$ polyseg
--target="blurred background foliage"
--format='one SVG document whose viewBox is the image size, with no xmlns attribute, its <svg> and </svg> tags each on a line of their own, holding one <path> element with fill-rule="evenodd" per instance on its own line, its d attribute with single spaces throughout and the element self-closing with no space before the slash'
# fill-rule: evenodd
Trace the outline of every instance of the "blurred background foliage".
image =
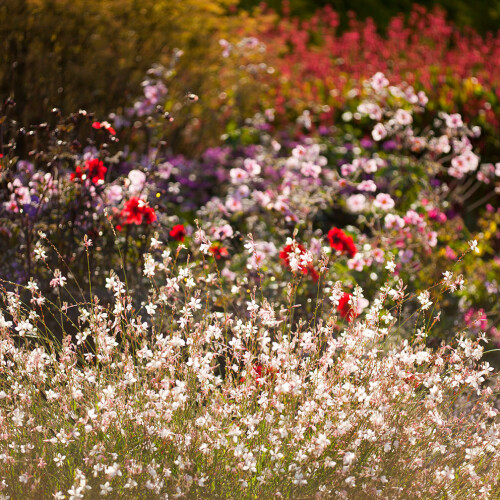
<svg viewBox="0 0 500 500">
<path fill-rule="evenodd" d="M 293 16 L 306 18 L 312 15 L 317 9 L 330 5 L 339 15 L 340 21 L 339 30 L 347 29 L 349 24 L 350 12 L 354 13 L 358 19 L 364 20 L 369 17 L 373 19 L 378 29 L 382 32 L 394 16 L 400 13 L 410 13 L 415 3 L 431 10 L 436 7 L 440 7 L 446 11 L 448 19 L 463 28 L 468 26 L 482 34 L 489 32 L 497 32 L 500 27 L 500 0 L 411 0 L 290 0 L 286 1 L 280 0 L 267 0 L 266 4 L 271 8 L 281 13 L 288 12 Z M 261 1 L 253 0 L 240 0 L 239 5 L 242 9 L 252 10 L 256 5 L 261 5 Z"/>
<path fill-rule="evenodd" d="M 128 104 L 139 92 L 138 87 L 146 72 L 153 64 L 170 58 L 174 49 L 188 50 L 192 82 L 196 81 L 196 68 L 205 73 L 212 71 L 206 57 L 211 48 L 211 34 L 221 29 L 221 17 L 228 19 L 229 10 L 235 4 L 235 0 L 43 0 L 3 0 L 0 4 L 0 45 L 3 55 L 0 65 L 0 91 L 2 95 L 10 95 L 17 102 L 17 116 L 27 121 L 39 121 L 51 107 L 57 106 L 65 113 L 74 112 L 76 107 L 87 108 L 100 113 Z"/>
<path fill-rule="evenodd" d="M 158 63 L 170 70 L 164 81 L 169 90 L 164 109 L 176 116 L 167 141 L 179 151 L 187 152 L 215 144 L 223 132 L 242 126 L 245 119 L 264 107 L 280 107 L 279 99 L 292 101 L 285 91 L 282 76 L 291 61 L 275 47 L 283 42 L 280 36 L 272 37 L 293 17 L 305 19 L 327 4 L 339 13 L 337 35 L 348 28 L 351 10 L 360 20 L 371 16 L 380 32 L 397 13 L 410 13 L 413 0 L 386 1 L 378 0 L 292 0 L 288 2 L 269 0 L 268 4 L 277 14 L 252 0 L 44 0 L 1 0 L 0 6 L 0 98 L 12 97 L 17 103 L 10 115 L 27 126 L 48 120 L 52 108 L 57 107 L 66 115 L 82 108 L 94 112 L 97 118 L 104 119 L 112 112 L 122 113 L 141 93 L 141 84 L 148 69 Z M 496 28 L 500 11 L 500 0 L 478 0 L 473 3 L 462 0 L 420 1 L 428 9 L 439 3 L 459 26 L 470 26 L 482 33 Z M 249 54 L 235 51 L 225 58 L 219 41 L 222 37 L 235 45 L 244 37 L 256 36 L 271 44 L 267 53 Z M 298 85 L 307 96 L 304 86 L 312 84 L 302 75 L 288 85 Z M 185 98 L 190 92 L 201 96 L 201 103 L 186 105 Z M 297 39 L 304 36 L 307 28 L 297 30 Z M 173 66 L 172 61 L 180 51 L 184 53 Z M 288 15 L 287 20 L 278 18 L 280 13 Z M 334 85 L 327 77 L 323 85 Z M 309 106 L 308 99 L 302 98 L 304 107 Z M 335 64 L 330 61 L 331 71 L 336 71 Z M 299 60 L 302 53 L 296 51 Z"/>
</svg>

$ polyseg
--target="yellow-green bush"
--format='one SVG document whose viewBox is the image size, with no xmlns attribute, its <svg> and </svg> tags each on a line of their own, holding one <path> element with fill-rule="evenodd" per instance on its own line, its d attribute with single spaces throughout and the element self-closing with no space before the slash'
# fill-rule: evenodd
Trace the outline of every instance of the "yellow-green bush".
<svg viewBox="0 0 500 500">
<path fill-rule="evenodd" d="M 17 116 L 27 123 L 45 119 L 47 110 L 55 106 L 68 113 L 83 107 L 101 114 L 126 103 L 138 92 L 138 86 L 145 72 L 152 64 L 167 59 L 175 47 L 184 50 L 187 55 L 187 66 L 193 68 L 193 75 L 210 70 L 203 62 L 214 45 L 214 35 L 230 18 L 228 10 L 236 0 L 4 0 L 0 5 L 0 49 L 3 55 L 0 61 L 0 94 L 3 99 L 9 95 L 17 101 Z"/>
</svg>

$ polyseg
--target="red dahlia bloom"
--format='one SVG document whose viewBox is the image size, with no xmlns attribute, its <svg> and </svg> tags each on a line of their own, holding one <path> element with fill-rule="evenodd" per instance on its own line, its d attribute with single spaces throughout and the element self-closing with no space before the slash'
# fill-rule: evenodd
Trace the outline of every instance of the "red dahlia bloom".
<svg viewBox="0 0 500 500">
<path fill-rule="evenodd" d="M 145 201 L 137 197 L 133 197 L 125 203 L 125 205 L 120 215 L 124 218 L 126 218 L 125 223 L 128 224 L 134 224 L 139 225 L 143 223 L 150 224 L 156 220 L 156 215 L 154 209 L 148 206 Z"/>
<path fill-rule="evenodd" d="M 84 168 L 79 165 L 75 167 L 75 173 L 70 174 L 70 178 L 72 181 L 76 179 L 82 180 L 89 179 L 95 184 L 103 183 L 105 175 L 107 171 L 107 167 L 104 166 L 103 162 L 96 158 L 91 160 L 86 160 Z"/>
<path fill-rule="evenodd" d="M 337 309 L 340 315 L 349 322 L 350 322 L 358 315 L 353 306 L 349 302 L 352 295 L 348 293 L 344 293 L 340 299 L 338 304 Z"/>
<path fill-rule="evenodd" d="M 295 245 L 291 244 L 285 246 L 281 251 L 279 255 L 283 262 L 286 267 L 290 268 L 290 254 L 294 254 L 297 248 L 299 251 L 299 257 L 307 252 L 304 246 L 296 243 Z M 304 275 L 310 274 L 315 282 L 319 280 L 319 275 L 311 263 L 307 267 L 299 263 L 298 268 Z"/>
<path fill-rule="evenodd" d="M 157 218 L 157 217 L 153 208 L 148 206 L 145 206 L 143 210 L 143 222 L 148 225 L 153 223 Z"/>
<path fill-rule="evenodd" d="M 342 253 L 346 253 L 351 259 L 356 255 L 357 251 L 356 247 L 354 244 L 353 238 L 345 233 L 340 229 L 336 228 L 332 228 L 328 233 L 328 238 L 330 243 L 330 247 Z"/>
<path fill-rule="evenodd" d="M 180 224 L 176 225 L 175 225 L 169 233 L 169 235 L 173 238 L 178 241 L 184 241 L 185 239 L 186 234 L 184 225 Z"/>
<path fill-rule="evenodd" d="M 210 248 L 209 250 L 217 260 L 221 259 L 223 257 L 228 257 L 229 253 L 226 247 L 215 244 L 213 244 Z"/>
<path fill-rule="evenodd" d="M 85 163 L 85 167 L 88 172 L 88 176 L 92 181 L 95 184 L 99 183 L 99 181 L 104 181 L 104 179 L 107 169 L 104 165 L 103 162 L 96 158 L 91 160 L 87 160 Z"/>
</svg>

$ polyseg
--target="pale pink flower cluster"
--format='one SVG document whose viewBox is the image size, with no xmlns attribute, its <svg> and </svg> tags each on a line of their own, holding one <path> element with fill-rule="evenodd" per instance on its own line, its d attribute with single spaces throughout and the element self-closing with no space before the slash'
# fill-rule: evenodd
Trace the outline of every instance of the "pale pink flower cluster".
<svg viewBox="0 0 500 500">
<path fill-rule="evenodd" d="M 345 286 L 341 281 L 331 285 L 323 312 L 314 322 L 291 322 L 291 311 L 301 311 L 301 303 L 273 304 L 265 298 L 266 290 L 247 290 L 240 309 L 213 307 L 222 300 L 216 274 L 202 264 L 174 262 L 160 241 L 145 259 L 152 290 L 139 311 L 116 273 L 111 273 L 105 283 L 111 294 L 110 304 L 77 303 L 77 318 L 71 319 L 76 333 L 46 347 L 29 339 L 28 332 L 44 331 L 44 318 L 37 304 L 31 310 L 15 292 L 2 292 L 3 309 L 0 315 L 0 493 L 17 499 L 24 493 L 41 499 L 42 491 L 54 492 L 54 498 L 141 497 L 145 491 L 150 498 L 213 497 L 428 498 L 436 494 L 467 498 L 499 498 L 500 432 L 489 363 L 481 362 L 484 337 L 474 340 L 462 336 L 433 350 L 424 341 L 431 323 L 434 298 L 429 289 L 412 298 L 420 312 L 418 320 L 410 322 L 412 341 L 400 327 L 406 288 L 402 281 L 385 283 L 369 304 L 360 288 L 355 286 L 348 302 L 359 317 L 350 323 L 340 323 L 339 312 Z M 444 273 L 442 287 L 452 292 L 463 285 L 462 277 Z M 289 255 L 290 266 L 309 266 L 312 254 Z M 264 249 L 264 242 L 250 240 L 246 246 L 251 257 Z M 208 243 L 201 229 L 195 236 L 200 245 Z M 33 282 L 27 290 L 34 296 L 41 292 Z M 71 320 L 66 307 L 61 313 L 64 322 Z M 53 306 L 45 305 L 42 310 L 47 314 Z M 267 258 L 278 258 L 273 250 Z"/>
</svg>

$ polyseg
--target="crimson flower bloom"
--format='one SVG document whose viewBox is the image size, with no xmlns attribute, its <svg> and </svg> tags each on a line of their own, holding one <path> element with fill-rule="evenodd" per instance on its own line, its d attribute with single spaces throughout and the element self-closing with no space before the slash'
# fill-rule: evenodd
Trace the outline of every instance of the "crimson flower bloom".
<svg viewBox="0 0 500 500">
<path fill-rule="evenodd" d="M 143 222 L 148 225 L 153 223 L 157 218 L 157 217 L 153 208 L 148 206 L 145 206 L 143 210 Z"/>
<path fill-rule="evenodd" d="M 104 181 L 104 179 L 107 169 L 104 165 L 103 162 L 96 158 L 91 160 L 87 160 L 85 163 L 85 167 L 88 172 L 88 176 L 92 181 L 95 184 L 99 183 L 99 181 Z"/>
<path fill-rule="evenodd" d="M 169 235 L 173 238 L 178 241 L 184 241 L 185 239 L 186 233 L 184 225 L 180 224 L 176 225 L 175 225 L 169 233 Z"/>
<path fill-rule="evenodd" d="M 79 165 L 75 167 L 75 172 L 70 175 L 70 178 L 72 181 L 76 179 L 82 180 L 89 179 L 95 184 L 99 184 L 103 182 L 107 171 L 107 167 L 105 167 L 102 161 L 97 158 L 85 161 L 85 166 L 83 167 Z"/>
<path fill-rule="evenodd" d="M 209 250 L 217 260 L 221 259 L 223 257 L 228 257 L 229 255 L 227 248 L 221 245 L 214 243 L 210 248 Z"/>
<path fill-rule="evenodd" d="M 85 169 L 78 165 L 79 166 L 76 166 L 75 172 L 70 174 L 70 180 L 73 181 L 76 179 L 82 180 L 82 178 L 85 173 Z"/>
<path fill-rule="evenodd" d="M 291 244 L 285 246 L 281 251 L 279 255 L 280 259 L 282 259 L 285 266 L 290 268 L 290 254 L 294 254 L 297 248 L 299 251 L 299 257 L 307 252 L 304 246 L 296 243 L 295 245 Z M 305 275 L 310 274 L 314 281 L 317 282 L 319 278 L 319 275 L 311 263 L 307 267 L 302 264 L 298 264 L 298 270 L 300 271 Z"/>
<path fill-rule="evenodd" d="M 96 122 L 92 123 L 92 128 L 99 130 L 100 129 L 104 129 L 108 131 L 111 135 L 116 135 L 116 131 L 111 126 L 108 122 Z"/>
<path fill-rule="evenodd" d="M 276 375 L 276 370 L 271 367 L 264 367 L 260 364 L 255 364 L 252 368 L 250 375 L 255 379 L 257 386 L 261 386 L 263 382 L 263 377 L 268 377 L 274 379 Z M 245 377 L 240 377 L 240 383 L 245 383 Z"/>
<path fill-rule="evenodd" d="M 143 223 L 150 224 L 156 220 L 156 215 L 154 209 L 148 206 L 145 201 L 137 197 L 133 197 L 125 203 L 124 207 L 120 214 L 125 220 L 125 224 L 134 224 L 139 225 Z"/>
<path fill-rule="evenodd" d="M 348 293 L 344 293 L 340 299 L 338 304 L 337 309 L 340 315 L 350 323 L 358 314 L 354 308 L 349 302 L 352 295 Z"/>
<path fill-rule="evenodd" d="M 351 259 L 356 255 L 357 251 L 356 247 L 354 244 L 353 238 L 345 233 L 340 229 L 336 228 L 332 228 L 328 233 L 328 238 L 330 243 L 330 247 L 342 253 L 346 253 Z"/>
</svg>

